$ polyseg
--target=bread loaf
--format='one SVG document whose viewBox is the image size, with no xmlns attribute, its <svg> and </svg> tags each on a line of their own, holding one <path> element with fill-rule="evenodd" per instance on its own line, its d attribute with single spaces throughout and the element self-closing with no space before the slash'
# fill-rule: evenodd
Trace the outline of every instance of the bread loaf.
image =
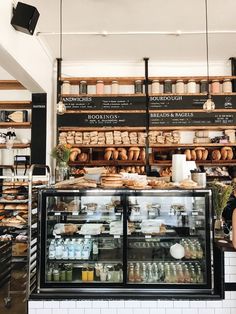
<svg viewBox="0 0 236 314">
<path fill-rule="evenodd" d="M 220 160 L 221 158 L 221 152 L 218 150 L 213 150 L 211 154 L 213 160 Z"/>
<path fill-rule="evenodd" d="M 104 157 L 105 160 L 110 160 L 112 156 L 112 150 L 109 150 L 105 152 Z"/>
<path fill-rule="evenodd" d="M 118 150 L 114 150 L 112 154 L 113 159 L 116 160 L 118 159 L 119 154 Z"/>
<path fill-rule="evenodd" d="M 134 150 L 129 150 L 128 157 L 129 160 L 133 160 L 134 154 Z"/>
<path fill-rule="evenodd" d="M 196 152 L 195 150 L 191 150 L 191 160 L 196 161 L 197 157 Z"/>
<path fill-rule="evenodd" d="M 184 153 L 186 156 L 186 160 L 189 161 L 191 160 L 191 153 L 190 149 L 186 149 Z"/>
</svg>

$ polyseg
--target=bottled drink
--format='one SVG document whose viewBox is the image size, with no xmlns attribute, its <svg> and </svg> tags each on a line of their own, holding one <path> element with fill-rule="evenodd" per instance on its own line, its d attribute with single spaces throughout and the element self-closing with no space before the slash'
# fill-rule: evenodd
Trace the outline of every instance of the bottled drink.
<svg viewBox="0 0 236 314">
<path fill-rule="evenodd" d="M 81 260 L 82 256 L 82 247 L 81 240 L 77 239 L 75 242 L 75 259 Z"/>
<path fill-rule="evenodd" d="M 98 247 L 98 243 L 95 239 L 93 242 L 92 251 L 93 256 L 93 260 L 98 260 L 98 251 L 99 253 Z"/>
<path fill-rule="evenodd" d="M 49 247 L 49 259 L 55 259 L 55 248 L 56 250 L 55 245 L 55 240 L 53 240 L 55 239 L 51 240 Z"/>
<path fill-rule="evenodd" d="M 134 268 L 133 264 L 130 264 L 129 269 L 128 278 L 129 282 L 134 282 Z"/>
<path fill-rule="evenodd" d="M 55 247 L 55 258 L 58 259 L 62 259 L 63 251 L 63 244 L 64 244 L 63 240 L 59 239 L 60 240 L 57 240 Z"/>
<path fill-rule="evenodd" d="M 73 239 L 69 241 L 68 246 L 68 258 L 71 259 L 75 259 L 75 250 L 74 239 Z"/>
</svg>

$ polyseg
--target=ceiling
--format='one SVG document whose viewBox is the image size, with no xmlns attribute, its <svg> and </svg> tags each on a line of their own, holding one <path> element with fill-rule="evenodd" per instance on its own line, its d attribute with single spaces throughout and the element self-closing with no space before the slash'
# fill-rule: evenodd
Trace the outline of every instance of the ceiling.
<svg viewBox="0 0 236 314">
<path fill-rule="evenodd" d="M 140 60 L 144 57 L 148 57 L 153 61 L 195 61 L 200 62 L 206 59 L 205 24 L 205 0 L 75 0 L 63 0 L 63 33 L 81 33 L 79 34 L 64 34 L 62 44 L 63 48 L 62 57 L 64 61 L 135 61 Z M 220 61 L 236 55 L 236 0 L 208 0 L 209 55 L 210 61 Z M 54 58 L 59 57 L 59 6 L 60 0 L 22 0 L 22 2 L 30 4 L 36 7 L 40 13 L 40 16 L 35 34 L 47 47 Z M 155 32 L 165 32 L 165 34 L 159 34 Z M 131 31 L 134 34 L 126 34 Z M 141 35 L 140 32 L 148 32 Z"/>
</svg>

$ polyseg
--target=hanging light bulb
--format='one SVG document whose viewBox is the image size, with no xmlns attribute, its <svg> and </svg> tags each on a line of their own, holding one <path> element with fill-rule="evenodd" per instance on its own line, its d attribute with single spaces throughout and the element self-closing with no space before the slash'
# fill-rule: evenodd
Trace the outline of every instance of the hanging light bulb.
<svg viewBox="0 0 236 314">
<path fill-rule="evenodd" d="M 214 110 L 215 108 L 215 104 L 213 100 L 212 99 L 210 92 L 210 88 L 209 71 L 209 44 L 208 39 L 209 41 L 208 34 L 208 0 L 205 0 L 205 20 L 206 30 L 205 34 L 206 42 L 206 53 L 207 71 L 207 82 L 208 90 L 207 99 L 204 103 L 203 106 L 203 110 L 207 111 L 205 112 L 210 112 Z"/>
<path fill-rule="evenodd" d="M 62 100 L 60 98 L 60 100 L 57 104 L 57 114 L 59 115 L 63 115 L 66 111 L 66 107 Z"/>
</svg>

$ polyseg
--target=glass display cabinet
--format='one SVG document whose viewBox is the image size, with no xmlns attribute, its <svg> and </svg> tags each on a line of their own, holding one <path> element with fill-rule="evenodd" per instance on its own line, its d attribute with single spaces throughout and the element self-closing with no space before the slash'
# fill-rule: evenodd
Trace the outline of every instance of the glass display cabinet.
<svg viewBox="0 0 236 314">
<path fill-rule="evenodd" d="M 217 291 L 214 276 L 214 267 L 212 229 L 211 190 L 130 190 L 126 189 L 108 190 L 93 189 L 83 190 L 64 190 L 46 189 L 41 191 L 40 198 L 41 215 L 40 220 L 40 253 L 37 294 L 60 296 L 62 294 L 77 297 L 106 298 L 104 297 L 131 298 L 146 297 L 207 298 L 217 296 Z"/>
</svg>

